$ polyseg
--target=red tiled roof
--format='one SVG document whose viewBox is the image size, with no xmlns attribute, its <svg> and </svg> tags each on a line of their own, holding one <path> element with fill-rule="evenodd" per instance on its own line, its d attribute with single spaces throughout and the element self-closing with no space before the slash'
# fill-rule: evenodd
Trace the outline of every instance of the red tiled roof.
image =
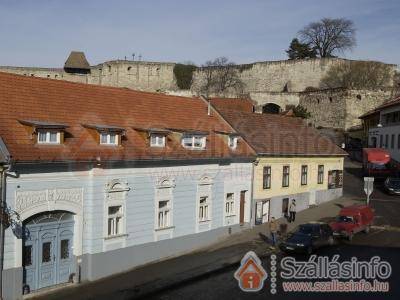
<svg viewBox="0 0 400 300">
<path fill-rule="evenodd" d="M 254 107 L 255 103 L 252 100 L 248 99 L 223 98 L 213 98 L 211 99 L 210 100 L 212 105 L 218 109 L 233 110 L 243 111 L 248 112 L 253 112 Z"/>
<path fill-rule="evenodd" d="M 190 159 L 250 157 L 255 153 L 246 143 L 241 143 L 236 150 L 231 151 L 227 144 L 227 137 L 216 133 L 215 130 L 223 132 L 233 132 L 232 128 L 215 113 L 210 116 L 207 115 L 207 104 L 200 98 L 188 98 L 152 93 L 141 92 L 128 89 L 108 87 L 32 77 L 28 77 L 5 73 L 0 73 L 0 135 L 3 139 L 15 161 L 85 161 L 99 158 L 103 161 L 112 160 L 161 159 Z M 177 128 L 181 130 L 193 130 L 208 132 L 206 150 L 189 150 L 182 147 L 178 132 L 167 136 L 167 147 L 163 148 L 150 147 L 145 134 L 133 128 Z M 36 145 L 31 135 L 18 120 L 33 120 L 67 125 L 64 145 Z M 84 124 L 101 124 L 123 128 L 127 131 L 120 147 L 99 145 L 96 138 Z"/>
<path fill-rule="evenodd" d="M 278 155 L 319 156 L 317 155 L 326 156 L 348 155 L 342 150 L 329 140 L 323 137 L 313 128 L 308 126 L 299 118 L 290 117 L 273 114 L 261 114 L 244 112 L 229 110 L 220 110 L 221 115 L 229 122 L 259 155 Z"/>
</svg>

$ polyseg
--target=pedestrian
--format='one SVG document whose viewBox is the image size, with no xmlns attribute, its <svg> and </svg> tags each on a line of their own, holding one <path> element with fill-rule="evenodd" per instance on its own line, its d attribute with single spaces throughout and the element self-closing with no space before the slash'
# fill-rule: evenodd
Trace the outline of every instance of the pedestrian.
<svg viewBox="0 0 400 300">
<path fill-rule="evenodd" d="M 270 234 L 271 238 L 272 246 L 275 247 L 277 239 L 278 226 L 277 222 L 274 217 L 272 217 L 270 222 L 269 225 Z"/>
<path fill-rule="evenodd" d="M 291 206 L 290 204 L 289 210 L 289 214 L 290 214 L 289 218 L 289 222 L 293 222 L 295 221 L 296 211 L 296 204 L 295 199 L 292 199 Z"/>
</svg>

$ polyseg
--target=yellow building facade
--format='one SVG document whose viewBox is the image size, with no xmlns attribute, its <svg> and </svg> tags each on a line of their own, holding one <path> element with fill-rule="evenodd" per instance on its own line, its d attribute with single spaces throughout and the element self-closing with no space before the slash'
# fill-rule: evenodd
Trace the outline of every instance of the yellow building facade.
<svg viewBox="0 0 400 300">
<path fill-rule="evenodd" d="M 269 222 L 271 217 L 279 218 L 288 216 L 289 212 L 289 206 L 292 201 L 296 199 L 296 211 L 300 211 L 321 203 L 335 199 L 342 196 L 343 172 L 344 156 L 309 156 L 275 157 L 258 157 L 254 167 L 253 196 L 254 201 L 253 206 L 255 224 L 259 224 Z"/>
</svg>

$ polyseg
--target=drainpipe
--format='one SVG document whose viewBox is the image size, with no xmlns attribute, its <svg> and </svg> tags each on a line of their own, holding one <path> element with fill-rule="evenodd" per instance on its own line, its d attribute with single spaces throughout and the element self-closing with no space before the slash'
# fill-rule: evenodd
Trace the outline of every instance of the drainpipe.
<svg viewBox="0 0 400 300">
<path fill-rule="evenodd" d="M 0 212 L 3 216 L 3 212 L 6 207 L 6 172 L 8 168 L 8 167 L 4 166 L 0 166 Z M 0 225 L 0 299 L 3 299 L 2 295 L 3 295 L 3 272 L 4 252 L 4 238 L 5 228 L 3 222 L 3 220 L 1 220 Z"/>
</svg>

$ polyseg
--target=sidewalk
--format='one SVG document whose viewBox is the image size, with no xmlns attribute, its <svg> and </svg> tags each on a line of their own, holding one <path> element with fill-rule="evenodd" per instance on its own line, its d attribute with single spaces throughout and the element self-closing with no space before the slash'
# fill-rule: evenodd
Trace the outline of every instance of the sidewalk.
<svg viewBox="0 0 400 300">
<path fill-rule="evenodd" d="M 271 253 L 269 245 L 261 238 L 260 233 L 269 237 L 268 224 L 262 224 L 233 235 L 209 247 L 178 257 L 136 268 L 128 272 L 119 274 L 95 281 L 71 285 L 58 289 L 51 290 L 29 295 L 28 299 L 103 299 L 129 299 L 142 297 L 146 295 L 180 283 L 202 277 L 239 263 L 244 254 L 251 250 L 263 257 Z M 288 224 L 288 232 L 299 224 L 311 221 L 328 221 L 337 214 L 342 206 L 346 206 L 358 201 L 343 197 L 297 213 L 295 222 Z M 284 222 L 283 218 L 277 221 Z"/>
</svg>

